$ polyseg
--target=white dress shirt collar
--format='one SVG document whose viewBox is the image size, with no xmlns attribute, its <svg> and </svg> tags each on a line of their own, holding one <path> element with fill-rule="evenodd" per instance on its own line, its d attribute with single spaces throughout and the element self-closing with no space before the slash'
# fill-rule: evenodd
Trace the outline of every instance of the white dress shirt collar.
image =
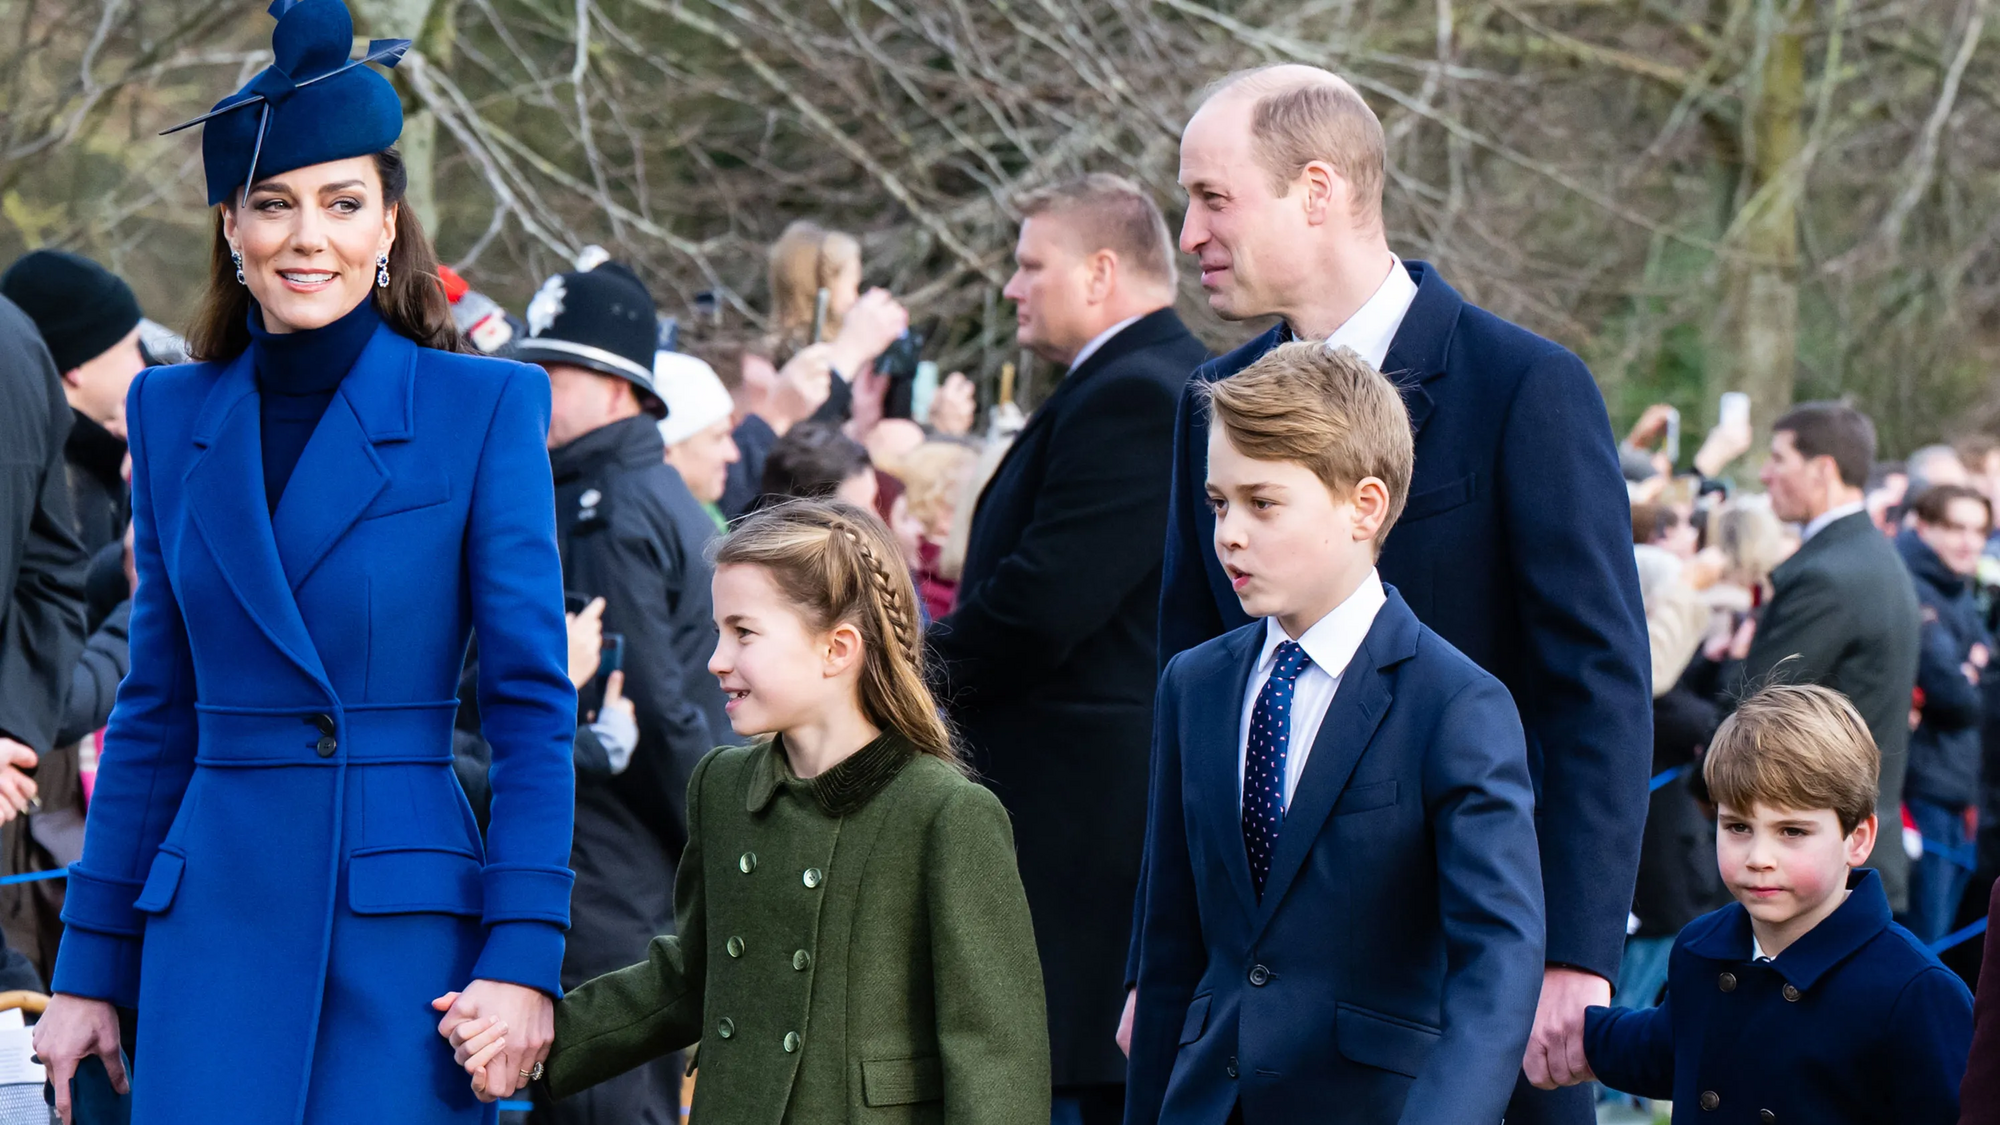
<svg viewBox="0 0 2000 1125">
<path fill-rule="evenodd" d="M 1807 523 L 1802 533 L 1801 543 L 1808 541 L 1827 526 L 1840 519 L 1865 511 L 1865 501 L 1855 501 L 1832 508 Z"/>
<path fill-rule="evenodd" d="M 1287 807 L 1295 794 L 1320 729 L 1346 669 L 1363 643 L 1387 597 L 1378 575 L 1372 570 L 1362 585 L 1337 608 L 1305 631 L 1299 642 L 1311 661 L 1301 672 L 1295 684 L 1288 723 L 1287 751 L 1283 782 L 1283 799 Z M 1290 638 L 1274 618 L 1267 619 L 1264 644 L 1245 689 L 1239 724 L 1237 773 L 1240 799 L 1256 702 L 1275 667 L 1277 646 Z"/>
<path fill-rule="evenodd" d="M 1341 604 L 1307 629 L 1297 642 L 1316 667 L 1336 677 L 1342 674 L 1365 639 L 1380 609 L 1386 602 L 1385 589 L 1376 571 L 1371 570 L 1359 587 Z M 1266 618 L 1266 636 L 1255 672 L 1267 676 L 1275 662 L 1277 647 L 1290 637 L 1275 617 Z"/>
<path fill-rule="evenodd" d="M 1419 289 L 1400 258 L 1392 254 L 1390 268 L 1382 283 L 1368 301 L 1326 339 L 1330 348 L 1344 346 L 1352 349 L 1380 371 L 1397 333 Z"/>
<path fill-rule="evenodd" d="M 1068 366 L 1068 371 L 1074 371 L 1081 367 L 1093 354 L 1112 338 L 1148 314 L 1140 314 L 1123 320 L 1106 329 L 1091 340 L 1078 352 Z"/>
</svg>

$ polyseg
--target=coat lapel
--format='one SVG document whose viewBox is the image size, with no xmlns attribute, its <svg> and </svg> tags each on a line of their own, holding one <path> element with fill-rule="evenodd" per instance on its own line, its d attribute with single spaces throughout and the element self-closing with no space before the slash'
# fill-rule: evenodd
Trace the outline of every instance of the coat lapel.
<svg viewBox="0 0 2000 1125">
<path fill-rule="evenodd" d="M 285 578 L 268 512 L 262 466 L 261 427 L 250 354 L 247 350 L 225 368 L 207 397 L 194 431 L 194 443 L 202 449 L 184 475 L 186 503 L 193 522 L 220 572 L 252 621 L 283 654 L 331 692 L 327 677 Z"/>
<path fill-rule="evenodd" d="M 1427 262 L 1407 262 L 1405 266 L 1418 284 L 1418 291 L 1399 328 L 1384 359 L 1382 371 L 1396 384 L 1410 415 L 1414 435 L 1420 435 L 1435 405 L 1426 384 L 1446 374 L 1450 341 L 1465 302 Z"/>
<path fill-rule="evenodd" d="M 409 440 L 410 432 L 416 346 L 384 325 L 378 328 L 326 410 L 303 451 L 272 518 L 277 549 L 290 589 L 296 592 L 390 481 L 390 474 L 373 446 L 379 442 Z"/>
<path fill-rule="evenodd" d="M 1263 646 L 1264 626 L 1260 620 L 1254 628 L 1241 628 L 1231 635 L 1224 651 L 1229 675 L 1216 679 L 1229 690 L 1203 701 L 1184 745 L 1206 749 L 1192 767 L 1199 786 L 1199 806 L 1205 810 L 1231 885 L 1235 888 L 1247 914 L 1256 917 L 1258 904 L 1250 876 L 1241 820 L 1241 784 L 1239 758 L 1243 696 Z"/>
<path fill-rule="evenodd" d="M 1361 648 L 1342 674 L 1335 696 L 1321 725 L 1284 820 L 1256 918 L 1255 934 L 1262 934 L 1317 841 L 1322 828 L 1393 700 L 1386 671 L 1413 655 L 1420 627 L 1400 595 L 1391 589 Z"/>
</svg>

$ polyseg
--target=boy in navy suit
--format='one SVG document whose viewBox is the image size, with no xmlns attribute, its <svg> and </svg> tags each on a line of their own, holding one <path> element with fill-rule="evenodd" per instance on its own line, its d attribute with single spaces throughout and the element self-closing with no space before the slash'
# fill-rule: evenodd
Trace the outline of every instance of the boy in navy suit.
<svg viewBox="0 0 2000 1125">
<path fill-rule="evenodd" d="M 1505 687 L 1428 629 L 1373 569 L 1377 551 L 1404 504 L 1413 463 L 1410 420 L 1394 387 L 1355 353 L 1313 341 L 1281 345 L 1233 378 L 1210 384 L 1207 492 L 1216 517 L 1215 549 L 1252 624 L 1179 654 L 1165 669 L 1158 697 L 1127 1125 L 1498 1123 L 1513 1091 L 1544 969 L 1544 921 L 1531 783 L 1518 713 Z"/>
<path fill-rule="evenodd" d="M 1742 704 L 1713 737 L 1703 772 L 1718 811 L 1717 863 L 1737 903 L 1697 919 L 1682 930 L 1672 951 L 1667 997 L 1658 1007 L 1642 1010 L 1589 1008 L 1583 1045 L 1589 1072 L 1616 1090 L 1674 1101 L 1674 1122 L 1951 1125 L 1959 1120 L 1959 1093 L 1972 1035 L 1972 996 L 1911 932 L 1894 923 L 1878 873 L 1860 869 L 1875 844 L 1879 753 L 1867 726 L 1845 695 L 1813 684 L 1767 686 Z"/>
</svg>

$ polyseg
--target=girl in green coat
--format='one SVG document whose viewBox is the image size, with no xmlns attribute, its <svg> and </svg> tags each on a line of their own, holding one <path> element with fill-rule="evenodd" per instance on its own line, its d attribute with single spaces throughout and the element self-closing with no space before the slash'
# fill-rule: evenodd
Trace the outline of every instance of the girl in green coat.
<svg viewBox="0 0 2000 1125">
<path fill-rule="evenodd" d="M 719 545 L 713 587 L 719 642 L 708 667 L 721 679 L 736 732 L 771 737 L 748 747 L 717 749 L 695 769 L 687 800 L 689 837 L 676 884 L 677 935 L 654 938 L 647 961 L 590 981 L 559 1002 L 545 1081 L 559 1098 L 700 1040 L 692 1125 L 858 1122 L 1046 1125 L 1050 1116 L 1048 1044 L 1039 964 L 1006 814 L 992 793 L 968 779 L 923 678 L 921 636 L 914 588 L 887 528 L 871 513 L 833 501 L 799 501 L 753 515 Z M 485 1087 L 484 1066 L 504 1051 L 506 1026 L 478 1017 L 445 1030 L 478 1091 Z"/>
</svg>

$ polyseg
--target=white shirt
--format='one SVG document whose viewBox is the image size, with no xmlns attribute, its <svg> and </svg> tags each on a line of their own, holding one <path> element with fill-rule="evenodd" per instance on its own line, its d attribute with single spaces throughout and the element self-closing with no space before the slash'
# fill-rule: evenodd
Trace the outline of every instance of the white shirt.
<svg viewBox="0 0 2000 1125">
<path fill-rule="evenodd" d="M 1372 570 L 1364 581 L 1341 605 L 1307 629 L 1298 642 L 1312 662 L 1296 680 L 1287 745 L 1283 798 L 1288 808 L 1318 732 L 1336 692 L 1345 669 L 1361 646 L 1387 596 L 1377 573 Z M 1238 769 L 1239 801 L 1247 759 L 1249 735 L 1257 699 L 1273 670 L 1279 643 L 1290 639 L 1275 617 L 1267 618 L 1264 644 L 1246 688 L 1240 724 Z"/>
<path fill-rule="evenodd" d="M 1801 543 L 1808 541 L 1827 526 L 1840 519 L 1865 511 L 1865 502 L 1857 501 L 1833 507 L 1807 523 L 1802 533 Z"/>
<path fill-rule="evenodd" d="M 1368 301 L 1327 338 L 1328 347 L 1349 347 L 1380 371 L 1401 324 L 1419 290 L 1400 258 L 1392 254 L 1391 268 L 1382 283 Z"/>
<path fill-rule="evenodd" d="M 1142 318 L 1145 314 L 1141 314 L 1120 321 L 1099 334 L 1083 346 L 1067 366 L 1070 371 L 1076 370 L 1098 350 L 1113 337 Z"/>
</svg>

